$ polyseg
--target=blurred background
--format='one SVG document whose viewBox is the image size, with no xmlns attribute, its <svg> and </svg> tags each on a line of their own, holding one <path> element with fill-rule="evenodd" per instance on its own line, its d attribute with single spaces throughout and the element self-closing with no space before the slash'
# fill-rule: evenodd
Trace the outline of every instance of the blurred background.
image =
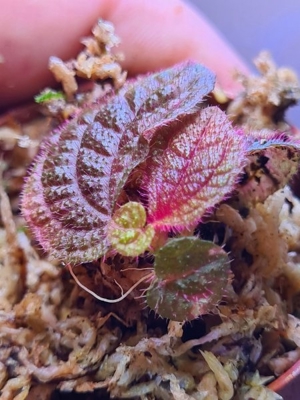
<svg viewBox="0 0 300 400">
<path fill-rule="evenodd" d="M 201 10 L 231 44 L 240 55 L 250 64 L 255 56 L 262 50 L 269 50 L 277 66 L 286 66 L 290 67 L 296 71 L 300 80 L 300 0 L 225 0 L 188 0 L 192 5 Z M 297 105 L 288 111 L 287 116 L 288 120 L 300 127 L 300 105 Z"/>
</svg>

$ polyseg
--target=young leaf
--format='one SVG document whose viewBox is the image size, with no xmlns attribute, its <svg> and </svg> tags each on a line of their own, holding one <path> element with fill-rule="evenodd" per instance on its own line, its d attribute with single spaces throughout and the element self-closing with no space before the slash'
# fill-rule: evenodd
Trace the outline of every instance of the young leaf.
<svg viewBox="0 0 300 400">
<path fill-rule="evenodd" d="M 148 156 L 148 140 L 159 126 L 167 124 L 182 114 L 191 113 L 198 109 L 203 96 L 213 88 L 214 80 L 213 76 L 206 68 L 194 63 L 186 63 L 139 80 L 129 85 L 117 96 L 111 99 L 109 103 L 101 106 L 97 104 L 85 109 L 70 122 L 62 127 L 44 146 L 44 150 L 38 158 L 25 185 L 22 204 L 22 210 L 26 220 L 45 250 L 51 252 L 52 256 L 73 263 L 89 261 L 97 258 L 105 253 L 108 247 L 107 232 L 107 224 L 110 220 L 120 193 L 131 171 Z"/>
<path fill-rule="evenodd" d="M 210 107 L 200 111 L 197 115 L 187 118 L 180 123 L 176 127 L 172 126 L 172 137 L 168 137 L 166 129 L 157 136 L 154 146 L 154 154 L 148 167 L 148 175 L 144 182 L 144 186 L 148 193 L 148 211 L 149 215 L 148 222 L 159 228 L 168 228 L 173 227 L 179 229 L 191 226 L 200 220 L 205 211 L 224 199 L 236 186 L 238 177 L 245 163 L 245 155 L 244 136 L 235 132 L 225 114 L 218 107 Z"/>
<path fill-rule="evenodd" d="M 229 289 L 230 268 L 228 256 L 222 248 L 210 242 L 201 240 L 195 237 L 183 237 L 170 240 L 166 245 L 157 252 L 155 259 L 155 270 L 156 278 L 147 292 L 147 304 L 161 316 L 176 321 L 180 321 L 191 320 L 209 312 L 213 311 L 216 306 Z"/>
<path fill-rule="evenodd" d="M 60 91 L 56 91 L 51 89 L 46 89 L 34 97 L 35 102 L 38 103 L 43 103 L 55 100 L 65 99 L 65 98 L 64 94 Z"/>
<path fill-rule="evenodd" d="M 155 231 L 151 225 L 145 227 L 146 221 L 146 212 L 142 204 L 135 202 L 128 202 L 116 211 L 108 225 L 108 239 L 113 249 L 122 255 L 127 256 L 137 256 L 145 252 L 145 250 L 149 247 L 154 236 Z"/>
</svg>

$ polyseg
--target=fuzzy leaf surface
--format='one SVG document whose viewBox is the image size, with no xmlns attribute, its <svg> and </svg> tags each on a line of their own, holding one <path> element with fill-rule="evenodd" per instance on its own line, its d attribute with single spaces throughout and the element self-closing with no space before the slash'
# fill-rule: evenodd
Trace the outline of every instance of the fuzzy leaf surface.
<svg viewBox="0 0 300 400">
<path fill-rule="evenodd" d="M 203 98 L 213 90 L 215 82 L 215 75 L 204 66 L 193 62 L 185 62 L 174 67 L 149 76 L 133 84 L 133 90 L 125 86 L 120 95 L 125 97 L 132 110 L 136 117 L 132 125 L 137 131 L 149 140 L 150 140 L 157 129 L 166 125 L 181 116 L 193 114 L 200 108 Z"/>
<path fill-rule="evenodd" d="M 156 138 L 154 154 L 148 168 L 150 172 L 145 180 L 144 185 L 148 192 L 149 200 L 148 210 L 149 216 L 148 222 L 159 228 L 165 229 L 174 227 L 179 229 L 192 226 L 201 219 L 205 211 L 224 199 L 236 186 L 238 178 L 245 164 L 245 149 L 244 136 L 237 133 L 232 127 L 225 114 L 218 107 L 210 107 L 200 111 L 195 115 L 187 118 L 180 123 L 176 127 L 172 126 L 171 136 L 166 132 L 167 128 Z"/>
<path fill-rule="evenodd" d="M 258 132 L 254 137 L 250 135 L 247 138 L 247 154 L 254 154 L 260 151 L 263 151 L 267 149 L 274 148 L 288 148 L 295 152 L 300 150 L 300 141 L 284 134 L 271 133 L 267 132 L 263 135 L 264 132 L 262 132 L 262 137 Z"/>
<path fill-rule="evenodd" d="M 148 140 L 158 127 L 169 123 L 183 114 L 195 112 L 200 106 L 203 96 L 212 90 L 214 83 L 214 77 L 206 68 L 194 63 L 186 63 L 146 77 L 128 85 L 119 95 L 112 98 L 107 104 L 101 105 L 97 104 L 85 109 L 70 122 L 57 131 L 43 146 L 43 150 L 37 159 L 24 188 L 22 206 L 23 215 L 44 249 L 54 257 L 67 262 L 77 263 L 93 260 L 104 254 L 109 246 L 107 238 L 107 224 L 111 219 L 118 197 L 132 170 L 147 157 L 149 149 Z"/>
<path fill-rule="evenodd" d="M 152 226 L 150 225 L 145 226 L 146 222 L 146 212 L 144 207 L 139 202 L 128 202 L 116 211 L 108 225 L 108 239 L 112 247 L 120 254 L 126 256 L 137 256 L 145 252 L 150 245 L 154 236 L 155 232 Z"/>
<path fill-rule="evenodd" d="M 213 311 L 216 306 L 229 289 L 230 271 L 229 260 L 225 251 L 220 247 L 210 242 L 201 240 L 195 237 L 183 237 L 170 240 L 166 245 L 157 252 L 154 265 L 156 278 L 147 292 L 147 302 L 150 308 L 154 310 L 161 316 L 176 321 L 182 321 L 191 320 L 209 312 Z"/>
</svg>

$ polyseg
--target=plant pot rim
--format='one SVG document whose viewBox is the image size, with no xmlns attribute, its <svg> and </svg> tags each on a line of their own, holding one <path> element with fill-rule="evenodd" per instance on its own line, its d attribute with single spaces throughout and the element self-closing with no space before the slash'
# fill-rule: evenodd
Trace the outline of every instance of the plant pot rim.
<svg viewBox="0 0 300 400">
<path fill-rule="evenodd" d="M 275 392 L 279 392 L 282 390 L 290 383 L 300 375 L 300 361 L 299 359 L 296 363 L 280 376 L 275 380 L 268 385 L 268 388 Z"/>
</svg>

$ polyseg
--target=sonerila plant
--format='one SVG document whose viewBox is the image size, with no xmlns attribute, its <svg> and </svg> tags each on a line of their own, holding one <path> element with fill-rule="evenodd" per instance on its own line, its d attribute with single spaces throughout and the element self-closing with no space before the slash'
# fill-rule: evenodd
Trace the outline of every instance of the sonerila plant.
<svg viewBox="0 0 300 400">
<path fill-rule="evenodd" d="M 248 165 L 253 159 L 272 158 L 286 179 L 297 171 L 299 144 L 285 135 L 276 133 L 247 135 L 232 126 L 226 114 L 217 106 L 204 106 L 204 99 L 214 88 L 215 77 L 207 68 L 196 63 L 188 62 L 160 72 L 129 82 L 115 95 L 85 107 L 70 121 L 57 130 L 46 140 L 25 184 L 22 203 L 22 212 L 29 226 L 45 251 L 54 257 L 69 265 L 89 262 L 115 252 L 127 257 L 149 257 L 149 253 L 154 255 L 154 269 L 147 277 L 149 284 L 146 295 L 148 305 L 161 316 L 179 321 L 189 320 L 212 311 L 231 288 L 230 259 L 222 247 L 193 235 L 194 229 L 209 212 L 237 192 Z"/>
</svg>

